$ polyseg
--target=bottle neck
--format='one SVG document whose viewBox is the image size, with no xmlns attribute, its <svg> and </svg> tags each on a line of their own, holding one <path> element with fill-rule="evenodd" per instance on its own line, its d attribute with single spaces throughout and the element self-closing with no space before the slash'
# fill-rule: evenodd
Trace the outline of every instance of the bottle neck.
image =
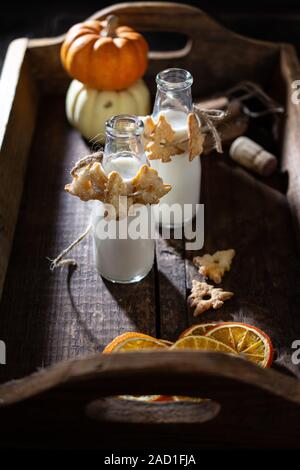
<svg viewBox="0 0 300 470">
<path fill-rule="evenodd" d="M 192 112 L 193 106 L 191 88 L 193 81 L 193 79 L 190 73 L 182 69 L 168 69 L 158 74 L 156 78 L 157 86 L 157 91 L 153 111 L 153 118 L 156 119 L 158 115 L 167 111 L 182 112 L 180 113 L 188 114 Z"/>
<path fill-rule="evenodd" d="M 141 120 L 134 116 L 126 115 L 118 115 L 106 122 L 106 136 L 103 160 L 102 164 L 104 169 L 108 174 L 111 171 L 118 171 L 122 174 L 123 172 L 128 173 L 128 166 L 132 167 L 132 171 L 134 171 L 143 164 L 147 163 L 141 136 L 143 131 L 143 124 Z M 129 161 L 126 163 L 126 158 Z"/>
<path fill-rule="evenodd" d="M 142 141 L 140 136 L 136 136 L 124 139 L 125 138 L 120 138 L 107 134 L 106 133 L 106 138 L 104 152 L 104 158 L 103 163 L 105 163 L 105 160 L 112 157 L 117 158 L 124 154 L 128 154 L 128 156 L 131 156 L 142 161 L 144 156 L 144 151 Z"/>
</svg>

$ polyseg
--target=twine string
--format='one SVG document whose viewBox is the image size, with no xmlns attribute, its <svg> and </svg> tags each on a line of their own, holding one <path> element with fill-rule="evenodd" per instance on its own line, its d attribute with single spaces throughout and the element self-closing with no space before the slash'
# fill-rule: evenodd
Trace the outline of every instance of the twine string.
<svg viewBox="0 0 300 470">
<path fill-rule="evenodd" d="M 227 117 L 228 113 L 227 111 L 218 110 L 214 109 L 201 109 L 194 105 L 194 111 L 200 119 L 202 119 L 212 136 L 214 141 L 215 147 L 218 153 L 222 153 L 223 152 L 221 139 L 214 122 L 221 122 Z"/>
<path fill-rule="evenodd" d="M 226 111 L 215 109 L 202 109 L 195 105 L 193 105 L 193 111 L 196 115 L 201 123 L 202 120 L 204 124 L 203 128 L 204 133 L 209 132 L 212 136 L 214 142 L 214 146 L 219 154 L 223 152 L 221 138 L 217 129 L 215 123 L 220 123 L 224 121 L 228 116 L 228 112 Z M 187 145 L 190 139 L 188 138 L 174 142 L 170 142 L 163 141 L 160 145 L 167 148 L 170 147 L 175 149 L 177 144 L 177 146 Z M 144 138 L 149 141 L 153 140 L 152 139 L 151 135 L 147 134 L 144 134 Z M 198 131 L 201 132 L 201 130 Z"/>
<path fill-rule="evenodd" d="M 62 258 L 67 254 L 76 246 L 87 236 L 91 229 L 92 225 L 90 221 L 84 232 L 66 248 L 53 260 L 49 258 L 48 258 L 50 262 L 51 260 L 50 269 L 52 271 L 59 267 L 68 266 L 72 265 L 73 266 L 77 266 L 77 264 L 76 260 L 72 258 L 64 259 Z"/>
<path fill-rule="evenodd" d="M 97 162 L 102 163 L 103 155 L 103 151 L 99 151 L 92 154 L 90 154 L 84 157 L 77 161 L 74 167 L 72 168 L 70 173 L 73 178 L 78 175 L 78 171 L 89 164 Z"/>
</svg>

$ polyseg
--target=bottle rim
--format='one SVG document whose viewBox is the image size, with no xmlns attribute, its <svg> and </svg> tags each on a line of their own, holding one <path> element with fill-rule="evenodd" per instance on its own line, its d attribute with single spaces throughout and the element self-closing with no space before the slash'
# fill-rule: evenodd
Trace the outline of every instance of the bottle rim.
<svg viewBox="0 0 300 470">
<path fill-rule="evenodd" d="M 183 90 L 192 86 L 193 82 L 193 77 L 190 72 L 184 69 L 178 68 L 172 68 L 161 71 L 157 74 L 156 79 L 157 86 L 162 89 L 166 91 L 170 91 Z"/>
<path fill-rule="evenodd" d="M 142 134 L 144 129 L 144 125 L 142 120 L 138 117 L 134 115 L 120 114 L 121 115 L 116 115 L 106 121 L 106 132 L 113 137 L 118 138 L 122 138 L 126 139 L 138 136 Z"/>
</svg>

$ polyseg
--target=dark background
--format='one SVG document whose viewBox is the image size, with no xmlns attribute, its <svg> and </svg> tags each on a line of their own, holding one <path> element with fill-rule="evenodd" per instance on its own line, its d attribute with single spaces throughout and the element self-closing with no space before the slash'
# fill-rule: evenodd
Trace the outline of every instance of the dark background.
<svg viewBox="0 0 300 470">
<path fill-rule="evenodd" d="M 192 0 L 186 3 L 198 6 L 207 12 L 224 25 L 237 32 L 248 36 L 267 40 L 291 42 L 295 45 L 300 55 L 300 0 L 283 0 L 279 1 L 273 0 L 252 0 L 248 1 L 216 0 Z M 72 24 L 84 19 L 104 7 L 119 2 L 115 1 L 76 0 L 69 2 L 64 0 L 44 1 L 33 3 L 27 1 L 19 2 L 12 0 L 7 0 L 1 4 L 0 23 L 0 70 L 2 65 L 6 50 L 9 43 L 12 39 L 20 36 L 37 37 L 53 36 L 63 34 Z"/>
</svg>

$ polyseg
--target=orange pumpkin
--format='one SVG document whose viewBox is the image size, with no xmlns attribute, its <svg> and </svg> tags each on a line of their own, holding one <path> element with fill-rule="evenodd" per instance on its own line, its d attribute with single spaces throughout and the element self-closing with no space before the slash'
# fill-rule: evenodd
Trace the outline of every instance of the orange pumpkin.
<svg viewBox="0 0 300 470">
<path fill-rule="evenodd" d="M 104 90 L 121 90 L 129 87 L 144 74 L 147 67 L 147 60 L 148 46 L 143 36 L 127 26 L 117 26 L 118 19 L 112 15 L 105 21 L 100 22 L 95 20 L 77 24 L 72 27 L 67 34 L 61 49 L 61 60 L 64 67 L 72 77 L 93 88 Z"/>
</svg>

